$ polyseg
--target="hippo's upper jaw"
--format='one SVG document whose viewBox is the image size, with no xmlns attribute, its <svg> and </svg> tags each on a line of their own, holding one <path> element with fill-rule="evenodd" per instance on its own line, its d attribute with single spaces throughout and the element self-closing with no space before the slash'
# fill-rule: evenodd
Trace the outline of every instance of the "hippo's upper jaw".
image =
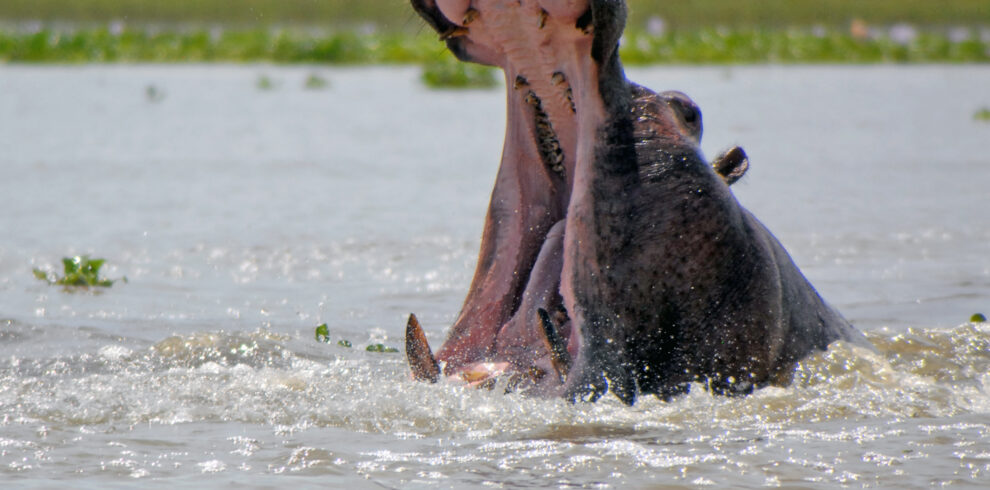
<svg viewBox="0 0 990 490">
<path fill-rule="evenodd" d="M 744 173 L 748 163 L 743 152 L 729 152 L 716 165 L 721 177 L 701 157 L 698 146 L 701 135 L 700 113 L 689 98 L 677 92 L 655 93 L 626 81 L 616 50 L 626 17 L 625 3 L 617 0 L 412 0 L 412 4 L 461 60 L 500 66 L 505 72 L 507 92 L 507 128 L 501 163 L 486 220 L 478 266 L 463 307 L 437 357 L 447 374 L 478 382 L 490 381 L 494 374 L 511 371 L 529 392 L 595 400 L 608 389 L 630 404 L 641 391 L 667 397 L 684 390 L 690 381 L 705 380 L 718 392 L 743 392 L 783 377 L 796 360 L 838 338 L 854 338 L 854 330 L 820 299 L 770 234 L 735 201 L 726 185 Z M 440 374 L 413 317 L 406 339 L 415 376 L 433 380 Z"/>
</svg>

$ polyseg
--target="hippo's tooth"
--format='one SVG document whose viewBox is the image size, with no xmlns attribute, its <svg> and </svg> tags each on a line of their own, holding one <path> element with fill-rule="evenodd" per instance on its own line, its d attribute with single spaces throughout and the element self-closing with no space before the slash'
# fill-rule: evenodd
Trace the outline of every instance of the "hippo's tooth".
<svg viewBox="0 0 990 490">
<path fill-rule="evenodd" d="M 465 13 L 463 18 L 462 25 L 466 26 L 473 22 L 473 21 L 477 19 L 480 14 L 478 10 L 470 6 Z"/>
<path fill-rule="evenodd" d="M 564 342 L 557 329 L 554 325 L 548 313 L 545 309 L 539 308 L 537 312 L 540 320 L 540 332 L 543 334 L 541 338 L 550 355 L 551 363 L 563 384 L 569 371 L 571 363 L 571 359 Z"/>
<path fill-rule="evenodd" d="M 435 382 L 439 379 L 440 371 L 438 364 L 432 353 L 423 330 L 414 314 L 410 314 L 407 324 L 406 331 L 406 352 L 412 373 L 416 380 Z"/>
<path fill-rule="evenodd" d="M 529 84 L 526 78 L 521 75 L 517 75 L 514 82 L 514 89 L 518 89 L 525 86 L 528 86 Z"/>
<path fill-rule="evenodd" d="M 541 29 L 545 27 L 548 16 L 548 12 L 544 9 L 541 9 L 541 11 L 539 15 L 538 27 Z"/>
<path fill-rule="evenodd" d="M 565 91 L 565 96 L 569 102 L 572 113 L 576 113 L 576 109 L 573 98 L 573 92 L 572 90 L 569 86 Z"/>
<path fill-rule="evenodd" d="M 466 27 L 452 26 L 440 35 L 440 40 L 443 41 L 454 38 L 461 37 L 468 35 L 469 31 Z"/>
<path fill-rule="evenodd" d="M 540 100 L 533 91 L 529 91 L 526 95 L 524 101 L 529 105 L 534 107 L 540 104 Z"/>
<path fill-rule="evenodd" d="M 565 76 L 562 72 L 558 71 L 553 73 L 551 79 L 551 83 L 554 85 L 558 85 L 564 82 L 565 80 Z"/>
</svg>

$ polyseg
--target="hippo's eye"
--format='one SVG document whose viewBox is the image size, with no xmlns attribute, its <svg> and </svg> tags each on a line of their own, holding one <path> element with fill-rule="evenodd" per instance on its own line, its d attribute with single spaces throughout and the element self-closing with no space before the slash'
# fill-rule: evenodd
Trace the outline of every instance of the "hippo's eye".
<svg viewBox="0 0 990 490">
<path fill-rule="evenodd" d="M 693 108 L 689 106 L 683 106 L 683 117 L 686 122 L 692 124 L 696 122 L 698 118 L 697 111 Z"/>
</svg>

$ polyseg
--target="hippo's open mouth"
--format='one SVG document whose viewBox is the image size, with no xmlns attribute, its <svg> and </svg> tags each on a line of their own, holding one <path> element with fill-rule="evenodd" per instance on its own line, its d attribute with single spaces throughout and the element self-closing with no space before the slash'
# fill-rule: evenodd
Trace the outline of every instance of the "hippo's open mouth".
<svg viewBox="0 0 990 490">
<path fill-rule="evenodd" d="M 463 308 L 434 360 L 413 316 L 407 330 L 407 350 L 415 377 L 435 380 L 441 373 L 475 383 L 490 383 L 499 373 L 512 373 L 512 384 L 533 393 L 595 398 L 608 388 L 630 404 L 638 391 L 665 397 L 683 391 L 685 384 L 696 379 L 716 379 L 716 385 L 745 391 L 777 374 L 779 364 L 793 362 L 796 350 L 778 347 L 788 340 L 778 327 L 764 327 L 760 333 L 729 336 L 735 347 L 712 346 L 714 336 L 726 344 L 724 329 L 746 327 L 748 320 L 725 328 L 726 306 L 775 309 L 777 304 L 737 304 L 737 290 L 750 282 L 697 294 L 694 288 L 727 281 L 723 271 L 697 270 L 711 261 L 727 262 L 747 272 L 753 260 L 776 262 L 772 245 L 761 255 L 745 250 L 755 232 L 726 186 L 746 171 L 746 155 L 736 148 L 717 161 L 714 170 L 700 157 L 701 118 L 695 103 L 679 92 L 653 93 L 626 80 L 616 51 L 627 11 L 620 0 L 411 0 L 414 7 L 459 59 L 503 68 L 507 92 L 507 127 L 501 162 L 485 224 L 478 265 Z M 722 322 L 710 332 L 693 332 L 694 322 Z M 751 353 L 746 349 L 760 342 L 778 345 L 767 352 Z M 765 363 L 750 360 L 753 356 L 770 358 Z M 807 344 L 823 348 L 819 339 Z"/>
<path fill-rule="evenodd" d="M 561 287 L 564 264 L 565 220 L 576 182 L 582 178 L 577 162 L 590 154 L 595 133 L 606 117 L 598 87 L 602 61 L 613 57 L 623 19 L 616 19 L 618 27 L 611 40 L 596 32 L 591 4 L 586 1 L 481 1 L 417 0 L 412 3 L 460 60 L 498 66 L 504 70 L 507 90 L 507 128 L 501 163 L 485 225 L 478 266 L 464 306 L 437 355 L 446 375 L 455 375 L 470 381 L 489 381 L 500 372 L 524 373 L 525 379 L 549 387 L 560 384 L 578 347 Z"/>
</svg>

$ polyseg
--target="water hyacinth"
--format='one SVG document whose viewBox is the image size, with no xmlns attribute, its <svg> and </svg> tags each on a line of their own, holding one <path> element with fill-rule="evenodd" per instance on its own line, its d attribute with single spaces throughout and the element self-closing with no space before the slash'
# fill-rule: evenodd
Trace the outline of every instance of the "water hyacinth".
<svg viewBox="0 0 990 490">
<path fill-rule="evenodd" d="M 246 25 L 253 24 L 284 25 L 355 26 L 393 29 L 408 28 L 409 3 L 390 0 L 364 0 L 359 2 L 298 0 L 239 0 L 237 8 L 231 8 L 229 0 L 72 0 L 6 0 L 0 3 L 0 19 L 17 22 L 38 20 L 81 23 L 124 21 L 128 23 L 180 23 Z M 816 22 L 834 25 L 846 23 L 853 17 L 861 17 L 871 24 L 886 25 L 902 22 L 917 24 L 948 25 L 963 23 L 985 23 L 990 16 L 985 0 L 948 0 L 926 1 L 884 0 L 855 1 L 845 0 L 818 0 L 813 2 L 788 0 L 694 0 L 682 2 L 659 2 L 655 0 L 626 0 L 630 14 L 630 26 L 643 24 L 640 19 L 663 17 L 670 27 L 696 28 L 702 25 L 763 25 L 777 27 L 785 25 L 809 25 Z"/>
<path fill-rule="evenodd" d="M 138 28 L 120 25 L 94 28 L 56 29 L 38 24 L 36 29 L 0 29 L 0 61 L 44 63 L 127 62 L 253 62 L 351 64 L 386 63 L 412 63 L 434 58 L 443 48 L 432 36 L 398 33 L 286 29 L 225 29 L 216 26 L 204 29 L 177 28 L 168 30 L 157 27 Z"/>
<path fill-rule="evenodd" d="M 647 31 L 632 31 L 625 34 L 620 48 L 623 61 L 628 65 L 676 63 L 680 64 L 711 63 L 729 64 L 746 63 L 862 63 L 983 62 L 990 61 L 990 44 L 970 37 L 954 43 L 947 33 L 939 31 L 924 31 L 904 24 L 892 27 L 889 31 L 854 24 L 847 30 L 817 26 L 810 28 L 789 28 L 785 30 L 706 28 L 689 31 L 668 31 L 656 37 Z"/>
<path fill-rule="evenodd" d="M 100 277 L 99 272 L 106 260 L 99 258 L 91 258 L 87 255 L 62 258 L 64 272 L 61 277 L 54 273 L 50 273 L 38 268 L 33 269 L 33 274 L 37 279 L 45 281 L 50 284 L 71 287 L 110 287 L 116 281 Z M 122 279 L 126 282 L 126 278 Z"/>
<path fill-rule="evenodd" d="M 349 64 L 417 63 L 427 67 L 426 83 L 431 86 L 460 87 L 494 86 L 490 71 L 453 62 L 441 43 L 423 31 L 414 34 L 370 29 L 235 29 L 212 26 L 207 28 L 163 30 L 160 26 L 143 28 L 116 22 L 100 28 L 54 29 L 37 22 L 14 30 L 0 30 L 0 61 L 41 63 L 138 62 L 251 62 Z M 886 28 L 855 21 L 843 28 L 821 26 L 780 28 L 720 27 L 677 28 L 657 15 L 625 32 L 621 48 L 625 64 L 694 63 L 779 63 L 990 62 L 990 30 L 982 29 L 977 37 L 964 28 L 926 29 L 902 22 Z"/>
<path fill-rule="evenodd" d="M 396 353 L 400 351 L 396 348 L 379 343 L 367 345 L 365 350 L 368 352 L 387 353 Z"/>
<path fill-rule="evenodd" d="M 304 88 L 311 90 L 319 90 L 327 88 L 329 86 L 329 82 L 326 79 L 315 73 L 310 73 L 307 77 L 304 83 Z"/>
</svg>

